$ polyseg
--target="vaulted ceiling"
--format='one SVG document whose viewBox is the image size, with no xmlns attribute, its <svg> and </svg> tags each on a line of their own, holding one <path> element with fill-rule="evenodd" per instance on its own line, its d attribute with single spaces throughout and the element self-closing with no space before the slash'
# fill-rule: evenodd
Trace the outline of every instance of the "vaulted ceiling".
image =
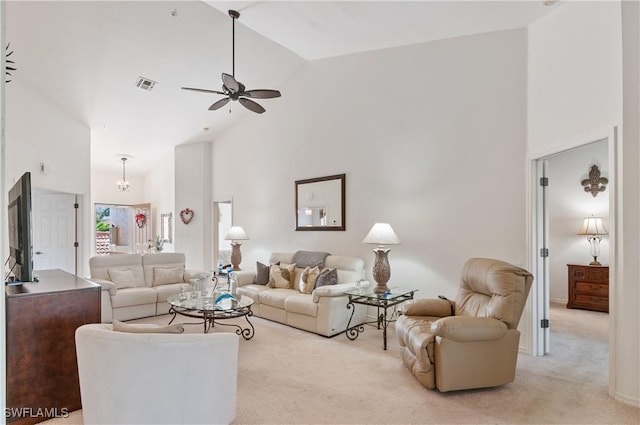
<svg viewBox="0 0 640 425">
<path fill-rule="evenodd" d="M 134 156 L 127 166 L 130 173 L 144 173 L 178 144 L 212 139 L 239 120 L 268 120 L 270 103 L 286 101 L 286 90 L 281 98 L 259 101 L 268 111 L 259 116 L 237 105 L 216 111 L 206 109 L 221 96 L 180 90 L 183 85 L 221 90 L 221 72 L 231 73 L 231 20 L 226 11 L 233 8 L 242 14 L 236 24 L 236 77 L 250 88 L 284 88 L 288 77 L 308 62 L 324 58 L 485 32 L 525 27 L 559 5 L 547 7 L 540 1 L 480 1 L 256 1 L 252 2 L 148 1 L 69 1 L 14 1 L 6 3 L 6 33 L 17 69 L 10 84 L 24 84 L 91 129 L 92 165 L 95 169 L 119 170 L 121 153 Z M 139 76 L 157 83 L 149 92 L 135 86 Z M 7 108 L 11 108 L 11 85 L 7 86 Z"/>
</svg>

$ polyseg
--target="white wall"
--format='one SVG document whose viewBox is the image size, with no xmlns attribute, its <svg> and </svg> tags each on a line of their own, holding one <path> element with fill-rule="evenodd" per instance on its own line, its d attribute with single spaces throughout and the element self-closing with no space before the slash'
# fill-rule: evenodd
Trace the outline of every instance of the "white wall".
<svg viewBox="0 0 640 425">
<path fill-rule="evenodd" d="M 625 121 L 637 121 L 638 37 L 638 2 L 612 2 L 567 2 L 529 28 L 528 105 L 528 152 L 532 159 L 609 136 L 615 126 L 621 126 L 624 104 Z M 611 306 L 610 321 L 612 333 L 610 340 L 610 395 L 624 402 L 640 405 L 639 364 L 638 281 L 640 277 L 638 262 L 640 255 L 638 247 L 639 185 L 640 180 L 638 172 L 639 157 L 637 128 L 629 131 L 626 123 L 623 131 L 624 137 L 619 142 L 616 174 L 613 189 L 616 225 L 611 236 L 615 241 L 617 253 L 612 269 L 615 304 Z M 633 90 L 635 102 L 623 102 L 622 88 L 623 80 L 622 33 L 625 33 L 625 86 Z M 625 27 L 620 21 L 624 14 L 629 19 Z"/>
<path fill-rule="evenodd" d="M 212 270 L 212 248 L 213 244 L 211 178 L 211 142 L 176 145 L 175 152 L 175 208 L 174 212 L 176 225 L 174 231 L 175 240 L 174 245 L 176 251 L 184 253 L 186 257 L 186 268 L 201 270 Z M 184 224 L 180 218 L 180 212 L 187 208 L 195 213 L 189 224 Z"/>
<path fill-rule="evenodd" d="M 145 189 L 145 178 L 141 176 L 126 174 L 127 179 L 130 184 L 130 191 L 126 192 L 121 192 L 118 188 L 116 183 L 122 179 L 122 172 L 111 172 L 100 170 L 92 170 L 91 175 L 92 179 L 91 183 L 92 203 L 97 203 L 121 205 L 130 205 L 144 203 L 148 202 Z M 118 161 L 115 157 L 113 161 Z"/>
<path fill-rule="evenodd" d="M 360 243 L 375 221 L 390 222 L 402 242 L 389 252 L 392 274 L 390 285 L 419 290 L 417 296 L 424 298 L 442 294 L 454 297 L 464 261 L 473 256 L 497 257 L 520 265 L 525 263 L 525 180 L 526 30 L 514 30 L 365 53 L 311 62 L 282 88 L 282 101 L 262 101 L 268 112 L 250 117 L 213 142 L 213 199 L 233 198 L 234 224 L 242 226 L 251 238 L 243 243 L 243 267 L 255 267 L 255 260 L 266 261 L 271 251 L 325 250 L 337 255 L 351 255 L 366 259 L 367 277 L 372 280 L 373 247 Z M 294 180 L 346 173 L 346 232 L 295 232 Z"/>
<path fill-rule="evenodd" d="M 6 181 L 5 193 L 24 172 L 30 171 L 32 176 L 32 186 L 37 188 L 80 195 L 79 201 L 83 211 L 91 211 L 90 194 L 90 131 L 88 127 L 65 113 L 62 107 L 43 97 L 26 85 L 18 78 L 14 78 L 6 87 L 6 165 L 4 170 Z M 91 214 L 83 214 L 79 258 L 79 273 L 85 276 L 88 272 L 88 260 L 92 248 L 88 237 L 91 233 Z M 40 163 L 45 163 L 45 173 L 40 171 Z"/>
<path fill-rule="evenodd" d="M 620 165 L 619 176 L 621 188 L 619 195 L 624 202 L 617 212 L 621 225 L 618 233 L 617 246 L 619 254 L 617 260 L 619 275 L 616 298 L 620 301 L 616 308 L 618 328 L 616 334 L 618 341 L 616 349 L 618 361 L 615 365 L 616 383 L 611 390 L 617 399 L 640 406 L 640 366 L 638 362 L 640 355 L 640 287 L 640 208 L 640 124 L 638 119 L 640 112 L 640 3 L 633 1 L 624 1 L 622 5 L 623 65 L 623 84 L 624 88 L 622 146 L 618 160 Z"/>
<path fill-rule="evenodd" d="M 175 166 L 174 153 L 172 152 L 164 156 L 156 166 L 149 172 L 145 176 L 145 180 L 144 190 L 146 195 L 145 198 L 151 203 L 152 225 L 152 235 L 157 235 L 161 234 L 160 224 L 161 214 L 168 213 L 172 213 L 172 240 L 175 241 L 175 237 L 176 219 L 179 219 L 174 211 L 175 199 Z M 165 243 L 162 250 L 170 252 L 174 251 L 175 247 L 174 243 Z"/>
<path fill-rule="evenodd" d="M 602 218 L 606 228 L 609 229 L 609 196 L 612 188 L 607 184 L 607 189 L 595 197 L 584 191 L 581 181 L 587 178 L 591 165 L 598 165 L 603 177 L 610 177 L 608 162 L 608 142 L 604 140 L 574 149 L 549 159 L 547 175 L 550 183 L 548 189 L 550 272 L 550 300 L 565 304 L 568 300 L 568 279 L 567 264 L 588 264 L 593 259 L 590 255 L 590 246 L 586 236 L 575 235 L 583 224 L 583 219 L 592 215 Z M 609 237 L 604 236 L 600 245 L 601 253 L 598 259 L 603 265 L 609 265 Z"/>
</svg>

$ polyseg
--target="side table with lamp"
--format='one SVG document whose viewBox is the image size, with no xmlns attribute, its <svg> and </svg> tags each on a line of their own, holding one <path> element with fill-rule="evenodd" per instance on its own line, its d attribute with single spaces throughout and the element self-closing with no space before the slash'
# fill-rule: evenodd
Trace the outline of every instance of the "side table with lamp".
<svg viewBox="0 0 640 425">
<path fill-rule="evenodd" d="M 375 323 L 378 329 L 383 329 L 383 349 L 387 350 L 387 327 L 393 320 L 388 318 L 388 309 L 408 300 L 413 299 L 413 295 L 416 290 L 409 290 L 389 289 L 387 285 L 391 275 L 388 254 L 390 250 L 384 245 L 396 245 L 401 243 L 389 223 L 375 223 L 364 239 L 362 243 L 378 245 L 373 251 L 376 258 L 373 268 L 373 277 L 377 284 L 372 293 L 363 293 L 361 289 L 344 292 L 350 298 L 346 308 L 352 310 L 350 319 L 347 326 L 346 335 L 350 340 L 355 340 L 364 329 L 363 325 Z M 376 320 L 351 327 L 351 320 L 355 311 L 355 304 L 361 304 L 377 308 Z"/>
<path fill-rule="evenodd" d="M 590 244 L 591 254 L 593 260 L 587 265 L 568 264 L 568 297 L 567 308 L 577 308 L 605 312 L 609 312 L 609 267 L 601 264 L 598 260 L 600 253 L 600 249 L 599 245 L 603 236 L 608 234 L 601 217 L 592 217 L 584 218 L 583 225 L 577 234 L 580 235 L 586 235 Z"/>
</svg>

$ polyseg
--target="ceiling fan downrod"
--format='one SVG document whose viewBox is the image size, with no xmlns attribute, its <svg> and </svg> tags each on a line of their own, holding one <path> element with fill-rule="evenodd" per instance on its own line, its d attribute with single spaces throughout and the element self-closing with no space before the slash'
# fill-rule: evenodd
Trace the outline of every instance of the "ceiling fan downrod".
<svg viewBox="0 0 640 425">
<path fill-rule="evenodd" d="M 231 74 L 235 79 L 235 21 L 240 17 L 240 13 L 238 11 L 232 10 L 228 10 L 228 14 L 232 19 L 232 74 Z"/>
</svg>

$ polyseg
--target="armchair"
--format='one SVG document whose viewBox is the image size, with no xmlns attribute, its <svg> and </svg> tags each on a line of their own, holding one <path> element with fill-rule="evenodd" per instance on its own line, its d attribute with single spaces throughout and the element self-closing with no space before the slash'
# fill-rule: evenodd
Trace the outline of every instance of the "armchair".
<svg viewBox="0 0 640 425">
<path fill-rule="evenodd" d="M 436 388 L 442 392 L 456 390 L 500 386 L 514 381 L 520 334 L 517 328 L 533 279 L 532 275 L 525 270 L 502 261 L 482 258 L 474 258 L 467 261 L 463 269 L 459 291 L 454 302 L 443 297 L 439 299 L 416 299 L 402 305 L 401 314 L 395 325 L 403 362 L 423 386 L 430 389 Z"/>
<path fill-rule="evenodd" d="M 86 324 L 76 330 L 76 347 L 83 418 L 85 424 L 187 424 L 191 423 L 210 424 L 230 423 L 236 415 L 237 366 L 239 338 L 235 333 L 194 334 L 144 333 L 146 327 L 154 328 L 147 331 L 159 331 L 155 325 L 131 325 L 137 329 L 124 332 L 114 331 L 111 324 Z"/>
</svg>

